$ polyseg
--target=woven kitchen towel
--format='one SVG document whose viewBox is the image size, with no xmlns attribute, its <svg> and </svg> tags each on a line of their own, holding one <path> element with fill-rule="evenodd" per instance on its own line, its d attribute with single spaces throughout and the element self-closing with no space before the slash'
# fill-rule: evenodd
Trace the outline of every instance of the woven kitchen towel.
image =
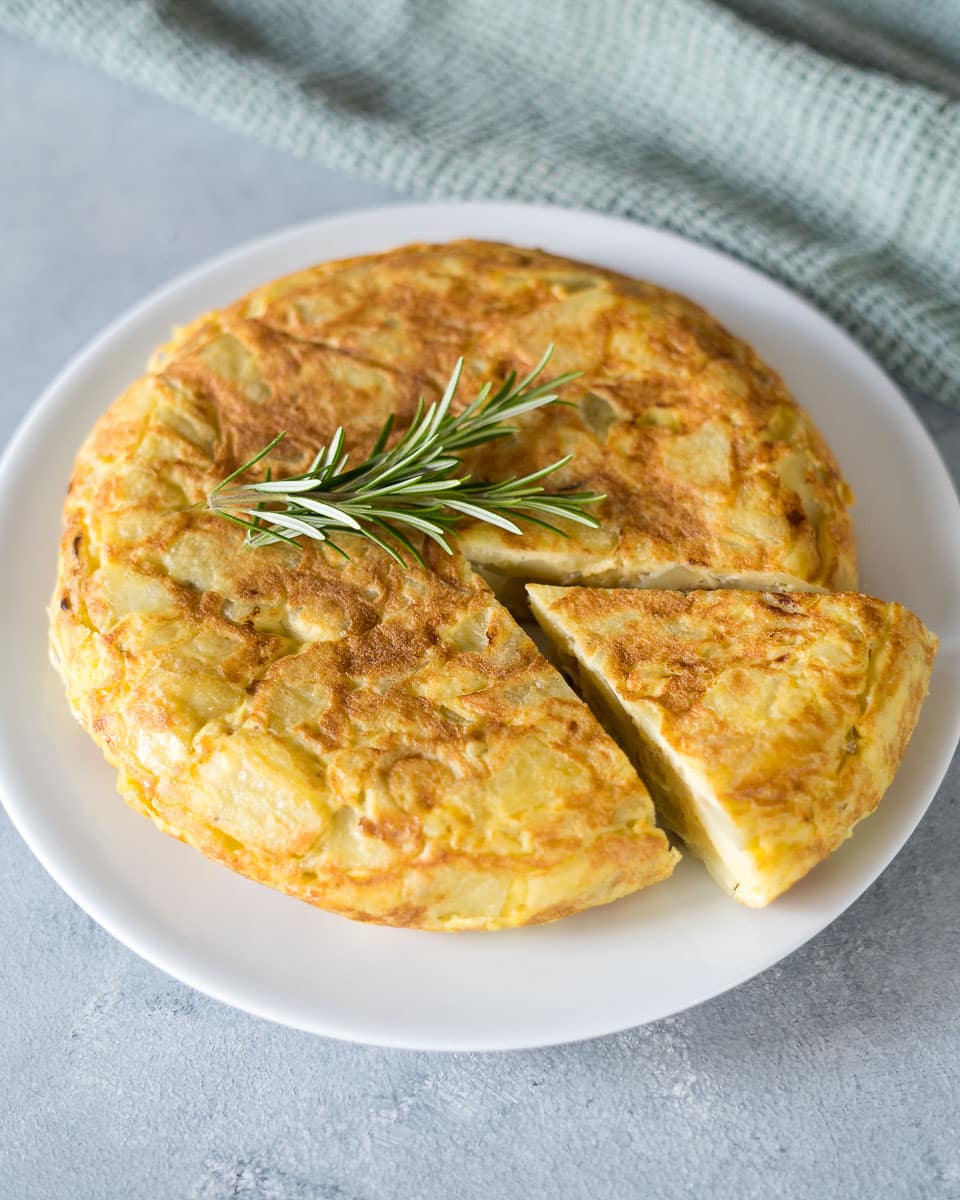
<svg viewBox="0 0 960 1200">
<path fill-rule="evenodd" d="M 272 144 L 369 179 L 433 197 L 508 197 L 583 206 L 628 215 L 727 250 L 795 287 L 839 320 L 905 383 L 960 408 L 960 4 L 957 0 L 738 0 L 726 7 L 706 0 L 78 0 L 0 0 L 0 26 L 65 51 Z"/>
</svg>

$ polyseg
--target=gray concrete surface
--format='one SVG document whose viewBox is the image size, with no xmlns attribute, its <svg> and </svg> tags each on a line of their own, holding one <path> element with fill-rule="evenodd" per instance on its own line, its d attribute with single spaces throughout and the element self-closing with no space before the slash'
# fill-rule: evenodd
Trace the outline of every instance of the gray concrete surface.
<svg viewBox="0 0 960 1200">
<path fill-rule="evenodd" d="M 272 1026 L 198 995 L 143 962 L 109 937 L 64 896 L 0 814 L 0 1196 L 5 1200 L 125 1200 L 183 1198 L 262 1200 L 494 1200 L 656 1197 L 709 1199 L 960 1197 L 960 898 L 957 763 L 918 832 L 877 884 L 832 927 L 785 962 L 733 993 L 657 1025 L 577 1046 L 509 1055 L 437 1056 L 347 1046 Z M 0 38 L 0 441 L 6 437 L 48 379 L 99 327 L 150 288 L 216 251 L 286 223 L 390 198 L 386 192 L 276 154 L 63 61 Z M 956 473 L 960 465 L 960 417 L 918 398 L 918 406 Z"/>
</svg>

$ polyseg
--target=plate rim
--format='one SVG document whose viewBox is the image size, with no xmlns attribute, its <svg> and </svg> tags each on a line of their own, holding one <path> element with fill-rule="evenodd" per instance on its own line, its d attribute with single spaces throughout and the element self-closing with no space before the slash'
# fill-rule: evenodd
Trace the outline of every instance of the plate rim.
<svg viewBox="0 0 960 1200">
<path fill-rule="evenodd" d="M 208 277 L 243 260 L 309 236 L 315 231 L 387 221 L 401 213 L 412 222 L 446 210 L 504 220 L 503 240 L 507 240 L 511 216 L 543 214 L 550 221 L 560 213 L 569 220 L 622 227 L 695 250 L 724 266 L 732 265 L 801 304 L 814 319 L 830 328 L 859 359 L 858 365 L 882 376 L 896 402 L 892 409 L 910 426 L 915 448 L 922 447 L 928 462 L 952 496 L 956 528 L 960 531 L 960 499 L 941 452 L 898 385 L 847 331 L 805 298 L 777 280 L 729 254 L 669 231 L 614 215 L 559 205 L 500 201 L 452 202 L 402 203 L 356 208 L 285 226 L 226 249 L 163 282 L 119 314 L 70 357 L 23 415 L 0 455 L 0 480 L 5 479 L 38 427 L 62 403 L 60 395 L 126 331 L 168 299 Z M 46 842 L 29 820 L 29 804 L 13 794 L 4 738 L 0 735 L 0 797 L 11 823 L 52 878 L 83 911 L 129 949 L 173 978 L 225 1004 L 280 1025 L 359 1044 L 406 1049 L 451 1052 L 530 1049 L 578 1042 L 612 1034 L 686 1011 L 734 989 L 781 962 L 828 927 L 862 897 L 899 854 L 938 793 L 960 738 L 960 712 L 955 712 L 950 750 L 945 736 L 936 768 L 926 773 L 938 780 L 915 820 L 877 866 L 873 862 L 860 888 L 812 934 L 803 930 L 792 944 L 783 944 L 763 966 L 749 965 L 742 973 L 719 988 L 708 983 L 671 1012 L 559 1036 L 547 1034 L 539 1041 L 524 1035 L 514 1039 L 498 1030 L 493 1036 L 459 1040 L 421 1038 L 381 1029 L 348 1028 L 330 1019 L 308 1020 L 237 995 L 210 975 L 171 960 L 164 947 L 152 945 L 124 922 L 122 908 L 109 908 L 83 881 L 83 871 L 71 871 L 55 846 Z M 955 638 L 941 646 L 941 655 L 958 650 Z M 954 553 L 960 553 L 960 533 Z"/>
</svg>

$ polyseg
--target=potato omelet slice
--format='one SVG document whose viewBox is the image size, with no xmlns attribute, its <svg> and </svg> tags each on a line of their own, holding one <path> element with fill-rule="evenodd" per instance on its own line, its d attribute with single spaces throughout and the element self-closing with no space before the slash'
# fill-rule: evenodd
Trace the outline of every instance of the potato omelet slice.
<svg viewBox="0 0 960 1200">
<path fill-rule="evenodd" d="M 835 849 L 874 808 L 893 779 L 914 728 L 928 686 L 937 640 L 908 609 L 858 594 L 814 595 L 725 591 L 687 592 L 528 587 L 533 612 L 585 695 L 631 753 L 654 796 L 661 820 L 704 860 L 715 880 L 739 901 L 754 908 L 768 904 Z"/>
</svg>

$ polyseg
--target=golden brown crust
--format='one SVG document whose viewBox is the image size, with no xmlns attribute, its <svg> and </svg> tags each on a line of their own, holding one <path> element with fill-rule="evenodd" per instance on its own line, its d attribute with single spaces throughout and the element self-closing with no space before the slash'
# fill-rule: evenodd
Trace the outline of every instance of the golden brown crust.
<svg viewBox="0 0 960 1200">
<path fill-rule="evenodd" d="M 426 549 L 429 569 L 402 570 L 373 545 L 348 539 L 349 563 L 315 545 L 244 551 L 241 530 L 196 506 L 221 471 L 250 449 L 247 411 L 213 375 L 191 376 L 188 362 L 136 383 L 98 423 L 80 454 L 66 504 L 58 583 L 51 608 L 52 646 L 72 707 L 117 769 L 123 796 L 167 831 L 250 877 L 356 919 L 433 929 L 489 929 L 549 920 L 616 898 L 670 875 L 676 856 L 654 823 L 651 799 L 618 748 L 461 557 Z"/>
<path fill-rule="evenodd" d="M 917 720 L 932 668 L 937 639 L 906 608 L 858 594 L 786 595 L 723 591 L 686 593 L 530 587 L 535 614 L 564 652 L 574 655 L 589 677 L 603 681 L 645 740 L 668 752 L 675 773 L 647 783 L 676 791 L 703 784 L 737 833 L 744 859 L 730 871 L 752 874 L 739 880 L 738 897 L 748 903 L 767 903 L 838 846 L 859 820 L 873 811 L 895 774 Z M 673 795 L 660 815 L 709 859 L 718 847 L 696 843 L 710 836 L 691 811 L 692 799 Z M 657 770 L 656 752 L 648 765 Z"/>
</svg>

